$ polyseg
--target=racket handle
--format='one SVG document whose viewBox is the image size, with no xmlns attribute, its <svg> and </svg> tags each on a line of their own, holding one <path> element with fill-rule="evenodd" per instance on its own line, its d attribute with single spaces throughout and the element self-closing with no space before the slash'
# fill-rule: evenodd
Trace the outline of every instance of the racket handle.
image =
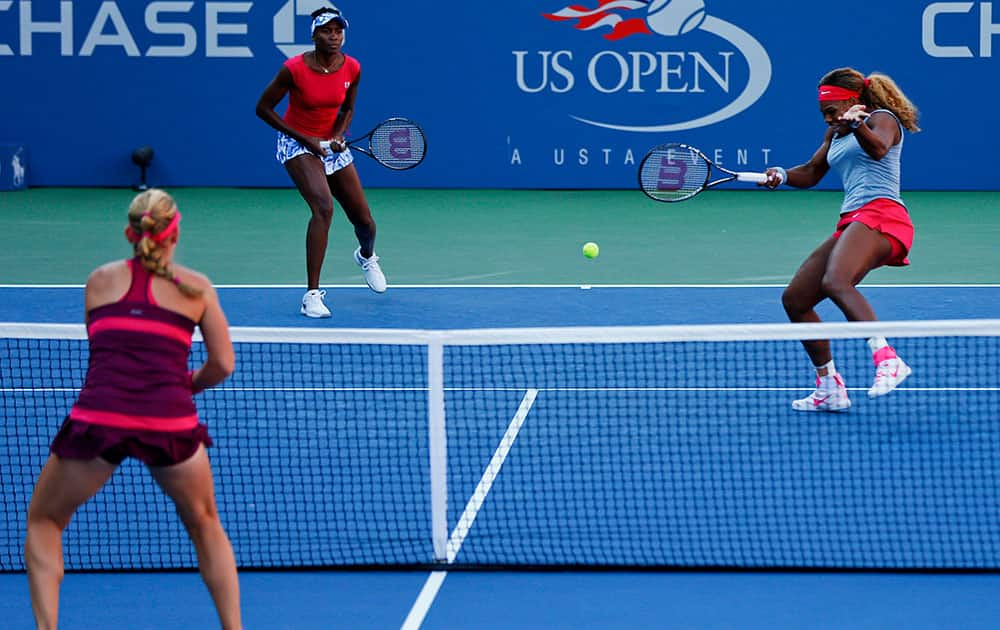
<svg viewBox="0 0 1000 630">
<path fill-rule="evenodd" d="M 321 149 L 322 148 L 326 150 L 329 150 L 333 144 L 334 144 L 332 140 L 324 140 L 320 142 Z M 345 149 L 347 145 L 345 141 L 343 145 Z"/>
<path fill-rule="evenodd" d="M 768 177 L 765 173 L 745 172 L 737 173 L 737 180 L 743 182 L 748 182 L 762 184 L 767 182 Z"/>
</svg>

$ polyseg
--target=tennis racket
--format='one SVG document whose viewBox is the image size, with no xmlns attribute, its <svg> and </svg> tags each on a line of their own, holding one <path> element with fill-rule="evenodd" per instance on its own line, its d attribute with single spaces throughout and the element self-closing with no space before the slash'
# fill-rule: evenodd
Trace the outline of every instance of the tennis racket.
<svg viewBox="0 0 1000 630">
<path fill-rule="evenodd" d="M 677 143 L 669 143 L 659 145 L 649 150 L 640 163 L 638 174 L 639 183 L 642 190 L 648 197 L 660 202 L 678 202 L 686 200 L 709 188 L 731 181 L 762 183 L 767 182 L 767 175 L 763 173 L 747 172 L 734 172 L 716 165 L 699 150 L 688 145 Z M 711 181 L 713 168 L 722 176 Z"/>
<path fill-rule="evenodd" d="M 426 152 L 426 138 L 420 126 L 408 119 L 400 117 L 394 117 L 383 121 L 364 136 L 350 141 L 347 146 L 374 159 L 382 165 L 393 170 L 407 170 L 418 166 L 424 159 Z M 321 141 L 321 146 L 325 149 L 331 148 L 331 141 Z"/>
</svg>

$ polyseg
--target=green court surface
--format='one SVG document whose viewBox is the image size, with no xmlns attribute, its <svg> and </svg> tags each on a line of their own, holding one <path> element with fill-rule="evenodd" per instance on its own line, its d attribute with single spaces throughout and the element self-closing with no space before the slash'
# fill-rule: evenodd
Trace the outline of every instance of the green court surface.
<svg viewBox="0 0 1000 630">
<path fill-rule="evenodd" d="M 377 250 L 391 285 L 628 284 L 784 284 L 809 252 L 833 230 L 843 193 L 814 191 L 709 191 L 690 201 L 674 204 L 655 203 L 635 191 L 377 190 L 366 191 L 378 225 Z M 185 215 L 179 260 L 207 272 L 216 284 L 304 284 L 304 234 L 309 211 L 294 189 L 179 188 L 171 190 Z M 122 234 L 128 202 L 135 193 L 128 189 L 40 188 L 0 194 L 0 284 L 82 284 L 93 266 L 130 253 Z M 871 284 L 991 284 L 1000 282 L 1000 210 L 997 193 L 913 192 L 904 194 L 917 230 L 909 268 L 880 268 L 866 279 Z M 357 284 L 360 276 L 351 256 L 356 244 L 350 224 L 337 208 L 322 281 L 326 285 Z M 591 261 L 581 255 L 581 245 L 589 240 L 600 244 L 600 257 Z"/>
</svg>

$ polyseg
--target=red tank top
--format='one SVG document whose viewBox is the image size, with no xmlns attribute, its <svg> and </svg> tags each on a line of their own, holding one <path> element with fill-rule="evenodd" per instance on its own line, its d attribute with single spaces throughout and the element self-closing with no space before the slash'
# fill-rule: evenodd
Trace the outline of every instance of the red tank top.
<svg viewBox="0 0 1000 630">
<path fill-rule="evenodd" d="M 195 322 L 180 314 L 156 305 L 151 290 L 152 276 L 137 259 L 128 261 L 132 274 L 131 287 L 121 300 L 92 309 L 88 314 L 89 363 L 85 383 L 70 413 L 71 419 L 119 428 L 164 431 L 176 431 L 194 428 L 198 422 L 188 371 L 188 361 Z"/>
<path fill-rule="evenodd" d="M 360 72 L 360 63 L 355 59 L 346 55 L 342 66 L 336 71 L 329 74 L 323 74 L 311 69 L 306 64 L 302 54 L 286 60 L 285 65 L 291 73 L 294 85 L 289 94 L 289 104 L 284 116 L 285 122 L 296 131 L 313 137 L 328 138 L 332 135 L 333 124 L 350 86 L 354 84 Z"/>
</svg>

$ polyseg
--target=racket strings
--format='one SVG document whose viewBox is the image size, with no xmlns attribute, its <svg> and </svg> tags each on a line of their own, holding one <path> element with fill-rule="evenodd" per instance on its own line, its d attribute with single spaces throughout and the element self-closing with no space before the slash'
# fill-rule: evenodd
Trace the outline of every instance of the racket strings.
<svg viewBox="0 0 1000 630">
<path fill-rule="evenodd" d="M 652 198 L 663 201 L 678 201 L 689 198 L 700 191 L 708 181 L 711 166 L 698 151 L 682 145 L 663 145 L 652 150 L 644 159 L 640 169 L 639 177 L 642 190 Z"/>
<path fill-rule="evenodd" d="M 423 160 L 426 149 L 426 141 L 423 133 L 420 128 L 410 121 L 386 121 L 371 133 L 371 149 L 374 157 L 390 168 L 402 169 L 411 168 Z"/>
</svg>

